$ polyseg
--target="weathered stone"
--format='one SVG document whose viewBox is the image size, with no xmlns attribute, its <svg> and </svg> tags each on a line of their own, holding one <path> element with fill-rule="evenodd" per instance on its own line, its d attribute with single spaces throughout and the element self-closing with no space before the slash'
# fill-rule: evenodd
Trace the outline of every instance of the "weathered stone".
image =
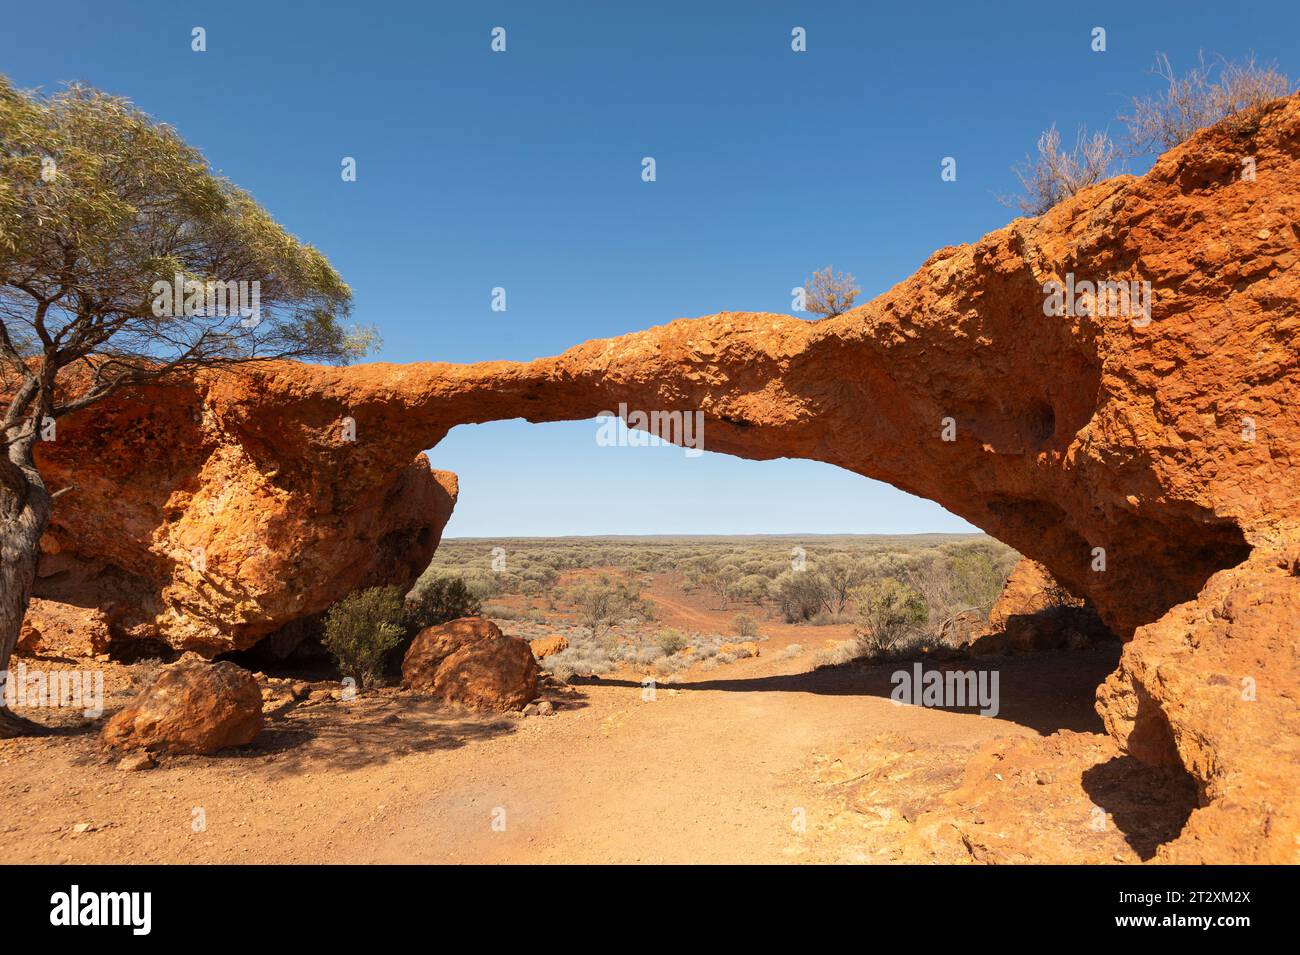
<svg viewBox="0 0 1300 955">
<path fill-rule="evenodd" d="M 495 624 L 482 618 L 471 617 L 428 628 L 418 634 L 407 651 L 402 666 L 403 684 L 409 689 L 439 696 L 445 701 L 474 708 L 497 710 L 520 709 L 538 696 L 538 668 L 531 649 L 523 640 L 504 635 Z"/>
<path fill-rule="evenodd" d="M 102 743 L 113 748 L 162 750 L 175 753 L 203 754 L 250 743 L 262 727 L 262 702 L 258 683 L 251 674 L 229 662 L 209 663 L 187 655 L 184 659 L 161 669 L 154 681 L 108 721 L 101 734 Z"/>
</svg>

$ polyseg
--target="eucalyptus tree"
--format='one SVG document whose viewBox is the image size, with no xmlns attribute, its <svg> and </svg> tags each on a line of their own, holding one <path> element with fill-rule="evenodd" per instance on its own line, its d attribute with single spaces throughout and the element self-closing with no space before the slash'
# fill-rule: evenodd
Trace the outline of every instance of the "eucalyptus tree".
<svg viewBox="0 0 1300 955">
<path fill-rule="evenodd" d="M 373 335 L 342 325 L 350 310 L 351 291 L 321 253 L 290 235 L 246 193 L 212 172 L 204 158 L 170 127 L 149 117 L 125 99 L 76 84 L 51 94 L 18 90 L 0 75 L 0 442 L 0 672 L 6 673 L 35 580 L 40 542 L 56 498 L 77 493 L 74 486 L 48 489 L 39 469 L 39 445 L 57 434 L 57 420 L 140 383 L 237 363 L 277 358 L 346 362 L 368 351 Z M 0 736 L 38 730 L 0 705 Z"/>
</svg>

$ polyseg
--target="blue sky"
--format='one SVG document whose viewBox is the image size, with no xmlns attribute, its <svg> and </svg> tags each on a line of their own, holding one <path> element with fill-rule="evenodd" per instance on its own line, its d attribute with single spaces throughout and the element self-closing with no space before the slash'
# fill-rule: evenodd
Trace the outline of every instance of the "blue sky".
<svg viewBox="0 0 1300 955">
<path fill-rule="evenodd" d="M 868 298 L 909 275 L 936 247 L 974 240 L 1013 217 L 995 198 L 1016 188 L 1011 171 L 1046 126 L 1111 128 L 1131 97 L 1157 89 L 1149 70 L 1157 50 L 1186 66 L 1200 49 L 1234 58 L 1252 52 L 1295 76 L 1300 3 L 870 4 L 845 2 L 619 3 L 153 2 L 53 2 L 8 5 L 0 38 L 0 69 L 23 88 L 79 80 L 130 97 L 202 150 L 215 168 L 252 193 L 290 231 L 321 248 L 355 290 L 355 319 L 381 329 L 384 361 L 525 359 L 561 351 L 574 343 L 725 309 L 790 311 L 790 289 L 827 264 L 853 273 Z M 970 529 L 936 505 L 815 461 L 749 462 L 710 454 L 688 459 L 679 448 L 598 448 L 590 421 L 545 425 L 503 422 L 456 429 L 432 454 L 435 465 L 459 472 L 463 495 L 447 532 L 451 537 L 608 533 L 890 533 Z M 656 157 L 658 181 L 641 182 L 641 157 Z M 491 288 L 507 289 L 507 312 L 490 311 Z M 506 28 L 507 52 L 491 53 L 490 30 Z M 939 181 L 945 155 L 958 161 L 957 182 Z M 808 52 L 792 53 L 789 33 L 806 28 Z M 207 29 L 207 53 L 190 50 L 195 25 Z M 1094 26 L 1107 29 L 1107 52 L 1089 49 Z M 342 182 L 339 163 L 356 158 L 357 182 Z"/>
</svg>

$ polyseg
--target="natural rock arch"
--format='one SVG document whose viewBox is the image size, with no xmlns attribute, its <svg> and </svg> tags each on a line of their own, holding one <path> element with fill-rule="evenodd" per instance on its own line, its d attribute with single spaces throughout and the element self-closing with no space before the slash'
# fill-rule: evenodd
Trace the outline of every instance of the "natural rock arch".
<svg viewBox="0 0 1300 955">
<path fill-rule="evenodd" d="M 79 491 L 60 499 L 47 538 L 38 595 L 99 608 L 109 631 L 213 651 L 246 646 L 375 579 L 412 578 L 429 558 L 455 499 L 455 479 L 416 458 L 455 425 L 519 417 L 536 422 L 590 417 L 616 407 L 705 413 L 705 447 L 750 458 L 803 457 L 826 461 L 932 499 L 1041 563 L 1073 591 L 1089 596 L 1113 631 L 1132 639 L 1098 703 L 1111 733 L 1144 760 L 1182 762 L 1200 783 L 1207 803 L 1169 853 L 1194 844 L 1200 853 L 1292 861 L 1300 817 L 1293 791 L 1300 761 L 1291 744 L 1300 728 L 1294 626 L 1300 615 L 1300 583 L 1289 549 L 1299 538 L 1300 486 L 1291 477 L 1300 431 L 1295 411 L 1300 237 L 1300 98 L 1273 103 L 1256 121 L 1220 125 L 1167 154 L 1142 178 L 1118 177 L 1084 191 L 1036 220 L 1020 219 L 971 245 L 940 249 L 895 288 L 850 313 L 814 323 L 775 313 L 723 313 L 578 346 L 559 356 L 526 363 L 371 365 L 342 369 L 273 363 L 142 390 L 71 418 L 40 457 L 51 484 L 76 483 Z M 1044 315 L 1044 282 L 1149 281 L 1152 319 Z M 1239 835 L 1199 846 L 1197 833 L 1226 825 Z M 1256 177 L 1242 180 L 1242 157 L 1254 157 Z M 1254 700 L 1240 699 L 1244 678 L 1259 689 Z M 955 440 L 943 441 L 945 418 L 955 424 Z"/>
</svg>

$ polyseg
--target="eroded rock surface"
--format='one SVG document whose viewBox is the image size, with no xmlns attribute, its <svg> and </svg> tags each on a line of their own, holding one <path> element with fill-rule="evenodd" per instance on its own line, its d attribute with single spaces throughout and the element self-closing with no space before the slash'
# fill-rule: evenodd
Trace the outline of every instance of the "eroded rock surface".
<svg viewBox="0 0 1300 955">
<path fill-rule="evenodd" d="M 263 724 L 261 691 L 253 674 L 228 662 L 211 663 L 188 654 L 178 662 L 162 668 L 153 682 L 105 724 L 100 737 L 105 746 L 126 750 L 159 750 L 181 754 L 206 754 L 252 742 Z"/>
<path fill-rule="evenodd" d="M 403 685 L 409 689 L 437 696 L 445 701 L 476 709 L 503 711 L 521 708 L 537 697 L 539 670 L 532 650 L 525 640 L 505 635 L 490 619 L 468 617 L 425 629 L 415 637 L 402 662 Z"/>
<path fill-rule="evenodd" d="M 1115 634 L 1133 638 L 1118 674 L 1101 689 L 1100 707 L 1117 739 L 1139 759 L 1182 762 L 1202 791 L 1186 834 L 1160 851 L 1175 859 L 1227 844 L 1242 858 L 1279 858 L 1297 845 L 1295 629 L 1299 580 L 1278 564 L 1300 537 L 1300 483 L 1293 478 L 1300 423 L 1294 411 L 1300 324 L 1300 100 L 1292 96 L 1251 119 L 1207 130 L 1162 157 L 1142 178 L 1119 177 L 1089 188 L 1038 219 L 1020 219 L 972 244 L 942 248 L 890 291 L 844 315 L 814 323 L 779 314 L 725 313 L 577 346 L 560 356 L 524 363 L 373 365 L 341 369 L 270 363 L 121 397 L 67 420 L 40 458 L 52 486 L 78 485 L 57 503 L 37 594 L 105 609 L 116 634 L 146 635 L 210 653 L 250 644 L 367 582 L 411 580 L 431 554 L 455 495 L 454 480 L 416 459 L 457 424 L 521 417 L 531 421 L 582 419 L 616 408 L 703 414 L 705 448 L 757 459 L 801 457 L 826 461 L 932 499 L 1013 546 L 1093 604 Z M 1064 317 L 1044 315 L 1044 282 L 1150 282 L 1151 318 L 1090 314 L 1086 300 Z M 1258 686 L 1254 701 L 1239 698 L 1246 676 Z M 1242 179 L 1243 158 L 1254 158 L 1255 178 Z"/>
</svg>

